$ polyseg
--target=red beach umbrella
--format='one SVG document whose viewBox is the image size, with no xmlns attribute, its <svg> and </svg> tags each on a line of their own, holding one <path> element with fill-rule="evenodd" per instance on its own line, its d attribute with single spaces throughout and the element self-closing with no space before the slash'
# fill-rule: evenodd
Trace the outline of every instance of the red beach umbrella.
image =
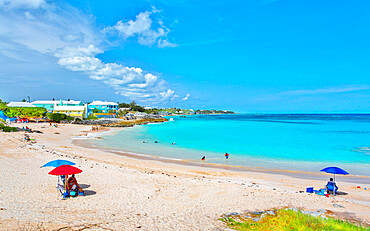
<svg viewBox="0 0 370 231">
<path fill-rule="evenodd" d="M 49 172 L 48 174 L 53 175 L 69 175 L 81 173 L 82 171 L 81 169 L 74 167 L 70 165 L 62 165 L 58 167 Z"/>
</svg>

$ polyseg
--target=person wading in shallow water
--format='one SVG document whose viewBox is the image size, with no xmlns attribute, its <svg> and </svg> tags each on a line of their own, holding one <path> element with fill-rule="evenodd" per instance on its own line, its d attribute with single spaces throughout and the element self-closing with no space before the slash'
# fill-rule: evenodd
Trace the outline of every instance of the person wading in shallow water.
<svg viewBox="0 0 370 231">
<path fill-rule="evenodd" d="M 206 158 L 205 156 L 204 156 L 200 159 L 204 161 Z"/>
<path fill-rule="evenodd" d="M 225 153 L 225 158 L 228 159 L 229 158 L 229 154 L 227 153 Z"/>
</svg>

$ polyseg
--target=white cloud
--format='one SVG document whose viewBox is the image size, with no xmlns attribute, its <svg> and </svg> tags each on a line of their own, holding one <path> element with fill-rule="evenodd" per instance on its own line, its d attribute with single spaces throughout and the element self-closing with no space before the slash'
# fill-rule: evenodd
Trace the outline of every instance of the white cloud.
<svg viewBox="0 0 370 231">
<path fill-rule="evenodd" d="M 174 91 L 168 88 L 165 81 L 150 73 L 146 73 L 142 69 L 133 67 L 128 67 L 115 63 L 105 63 L 95 57 L 98 54 L 103 52 L 91 44 L 87 47 L 67 47 L 57 52 L 55 56 L 59 58 L 58 64 L 59 64 L 69 70 L 74 71 L 80 71 L 85 73 L 92 79 L 101 81 L 115 89 L 116 93 L 131 99 L 134 99 L 140 101 L 153 102 L 157 102 L 165 100 L 169 100 L 174 98 Z"/>
<path fill-rule="evenodd" d="M 159 48 L 172 47 L 178 46 L 176 44 L 172 43 L 167 40 L 167 36 L 170 31 L 171 30 L 164 25 L 162 20 L 158 20 L 154 23 L 150 16 L 159 12 L 161 12 L 153 7 L 152 11 L 148 11 L 142 12 L 137 15 L 135 20 L 130 20 L 125 22 L 122 20 L 117 22 L 114 26 L 110 26 L 106 27 L 103 31 L 108 34 L 113 35 L 118 35 L 127 40 L 130 37 L 137 37 L 138 42 L 142 45 L 150 46 L 157 45 Z"/>
<path fill-rule="evenodd" d="M 102 47 L 104 34 L 95 28 L 92 17 L 85 15 L 77 9 L 66 4 L 60 5 L 56 3 L 52 5 L 42 1 L 8 1 L 0 0 L 0 60 L 17 63 L 20 67 L 37 56 L 44 57 L 49 57 L 48 63 L 41 63 L 34 69 L 45 69 L 45 65 L 54 67 L 55 62 L 67 70 L 79 73 L 82 79 L 86 75 L 91 79 L 96 80 L 113 88 L 115 93 L 137 101 L 156 102 L 174 99 L 176 95 L 168 86 L 166 81 L 153 74 L 136 67 L 129 67 L 114 63 L 104 63 L 97 55 L 105 52 L 97 47 Z M 160 11 L 153 8 L 152 12 L 146 12 L 139 14 L 136 20 L 126 25 L 122 24 L 123 27 L 128 26 L 125 30 L 128 37 L 137 35 L 140 43 L 148 45 L 155 43 L 162 47 L 174 45 L 166 40 L 166 36 L 169 31 L 159 22 L 159 29 L 152 29 L 153 22 L 149 15 Z M 0 63 L 0 68 L 4 71 L 5 65 Z M 17 9 L 16 7 L 28 9 Z M 53 72 L 49 75 L 54 76 Z"/>
<path fill-rule="evenodd" d="M 0 5 L 1 7 L 16 8 L 38 8 L 46 5 L 46 1 L 44 0 L 0 0 Z"/>
<path fill-rule="evenodd" d="M 160 94 L 164 99 L 168 99 L 174 97 L 174 91 L 170 89 L 167 89 L 169 90 L 160 93 Z"/>
<path fill-rule="evenodd" d="M 171 47 L 175 47 L 179 45 L 172 43 L 165 39 L 161 39 L 161 37 L 158 41 L 157 47 L 158 46 L 160 48 Z"/>
<path fill-rule="evenodd" d="M 299 90 L 287 91 L 279 93 L 278 95 L 312 95 L 323 94 L 334 93 L 349 92 L 353 91 L 366 90 L 370 89 L 370 86 L 366 85 L 351 85 L 349 86 L 339 86 L 326 88 L 310 90 Z"/>
<path fill-rule="evenodd" d="M 189 93 L 187 94 L 186 95 L 182 100 L 186 101 L 187 100 L 189 99 L 190 95 Z"/>
<path fill-rule="evenodd" d="M 29 9 L 25 12 L 15 9 L 5 9 L 0 7 L 0 41 L 4 43 L 14 44 L 18 44 L 23 47 L 24 46 L 31 50 L 43 53 L 53 52 L 57 49 L 73 45 L 85 45 L 99 43 L 101 40 L 102 35 L 97 34 L 95 28 L 94 30 L 92 19 L 74 8 L 66 5 L 62 7 L 46 5 L 40 9 Z"/>
</svg>

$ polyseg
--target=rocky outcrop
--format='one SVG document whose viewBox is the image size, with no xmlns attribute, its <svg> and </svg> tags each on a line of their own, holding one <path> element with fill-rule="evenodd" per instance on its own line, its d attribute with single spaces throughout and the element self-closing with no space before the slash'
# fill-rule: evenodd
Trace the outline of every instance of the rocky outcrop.
<svg viewBox="0 0 370 231">
<path fill-rule="evenodd" d="M 124 120 L 118 123 L 113 123 L 104 125 L 102 126 L 109 127 L 131 127 L 135 125 L 141 125 L 151 123 L 159 123 L 168 121 L 167 119 L 160 117 L 162 118 L 150 118 L 144 119 L 128 120 Z"/>
<path fill-rule="evenodd" d="M 157 115 L 149 115 L 151 114 L 140 117 L 134 117 L 131 119 L 126 119 L 128 118 L 123 119 L 119 118 L 101 119 L 97 120 L 85 120 L 76 122 L 77 124 L 90 125 L 98 125 L 106 127 L 131 127 L 135 125 L 138 125 L 152 123 L 158 123 L 167 121 L 167 119 Z"/>
</svg>

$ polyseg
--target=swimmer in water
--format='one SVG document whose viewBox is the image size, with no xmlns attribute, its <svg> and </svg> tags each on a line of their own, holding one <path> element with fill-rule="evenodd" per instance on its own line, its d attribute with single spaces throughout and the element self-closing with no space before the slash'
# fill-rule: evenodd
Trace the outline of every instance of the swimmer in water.
<svg viewBox="0 0 370 231">
<path fill-rule="evenodd" d="M 200 159 L 204 161 L 206 158 L 205 156 L 204 156 Z"/>
</svg>

